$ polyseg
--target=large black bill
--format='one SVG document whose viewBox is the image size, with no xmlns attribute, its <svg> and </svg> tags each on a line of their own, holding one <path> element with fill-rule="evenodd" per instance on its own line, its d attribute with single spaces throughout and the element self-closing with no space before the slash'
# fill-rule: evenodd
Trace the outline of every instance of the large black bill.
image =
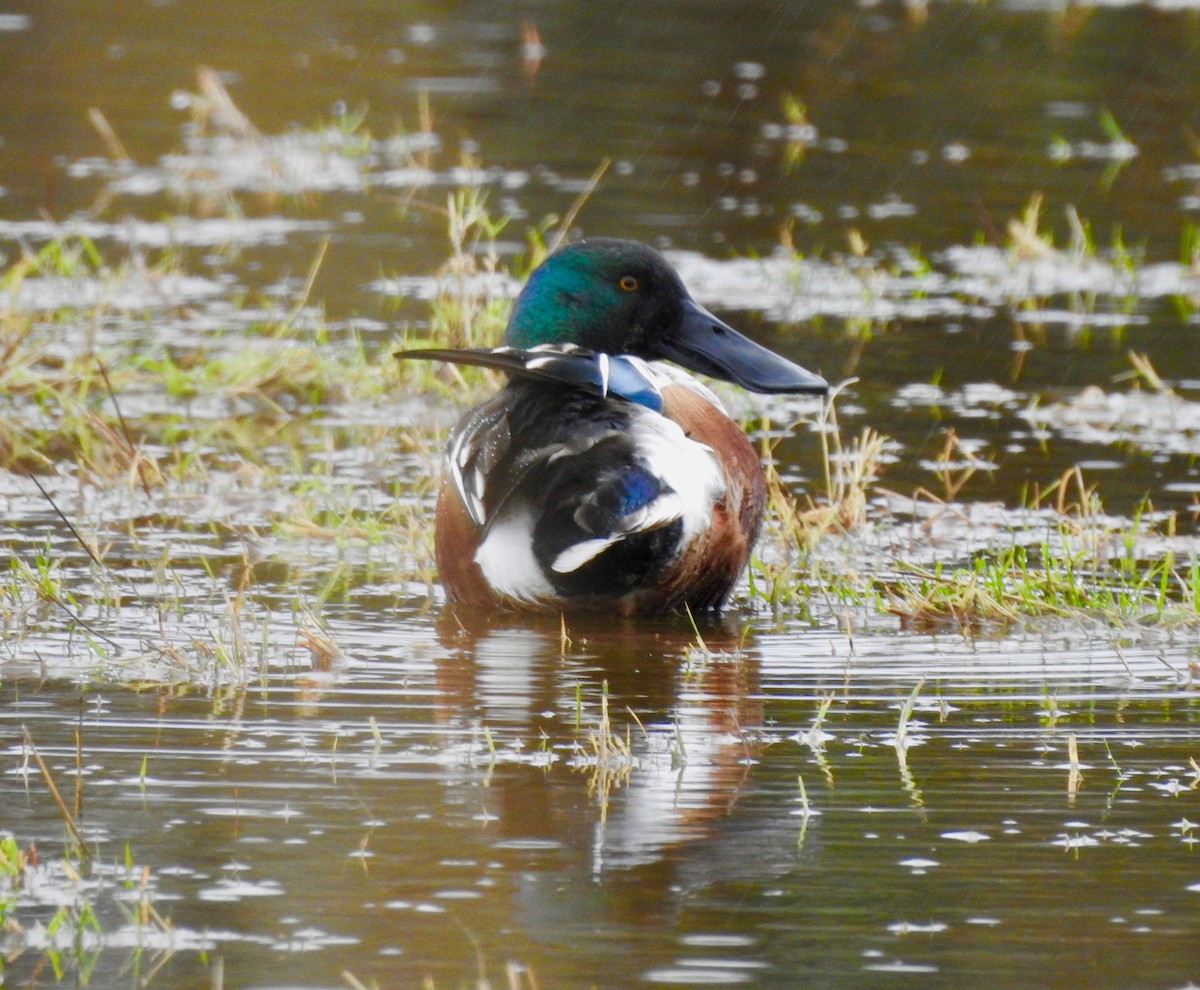
<svg viewBox="0 0 1200 990">
<path fill-rule="evenodd" d="M 692 370 L 735 383 L 749 390 L 762 393 L 800 393 L 825 394 L 828 390 L 828 382 L 742 335 L 689 298 L 685 304 L 684 314 L 678 325 L 661 339 L 659 347 L 661 356 Z"/>
</svg>

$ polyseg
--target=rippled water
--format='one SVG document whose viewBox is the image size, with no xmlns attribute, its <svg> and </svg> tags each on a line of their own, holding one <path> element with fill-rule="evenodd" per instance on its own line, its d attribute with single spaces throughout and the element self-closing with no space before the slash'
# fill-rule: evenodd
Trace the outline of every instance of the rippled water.
<svg viewBox="0 0 1200 990">
<path fill-rule="evenodd" d="M 823 629 L 752 630 L 735 654 L 684 655 L 677 630 L 570 628 L 575 644 L 560 651 L 558 628 L 527 623 L 367 623 L 355 613 L 331 622 L 351 655 L 323 674 L 269 675 L 250 688 L 212 692 L 6 682 L 4 732 L 26 725 L 68 794 L 75 785 L 75 736 L 82 740 L 83 827 L 108 862 L 86 891 L 109 928 L 92 983 L 115 986 L 159 964 L 163 986 L 204 981 L 202 949 L 251 985 L 340 986 L 342 969 L 384 985 L 415 985 L 424 972 L 455 986 L 481 965 L 496 981 L 507 959 L 532 967 L 541 985 L 627 985 L 632 982 L 875 985 L 886 978 L 916 985 L 1089 985 L 1145 985 L 1133 965 L 1156 985 L 1183 985 L 1194 976 L 1197 903 L 1195 693 L 1181 683 L 1194 650 L 1100 650 L 1089 640 L 850 639 Z M 13 749 L 3 779 L 7 826 L 49 848 L 62 827 L 36 775 Z M 148 896 L 171 930 L 122 922 L 114 902 L 135 900 L 141 865 L 152 869 Z M 593 742 L 604 688 L 617 736 L 630 738 L 630 755 L 598 762 Z M 8 975 L 23 986 L 50 937 L 34 931 Z M 76 887 L 47 875 L 22 897 L 50 907 Z M 924 679 L 899 747 L 900 707 Z M 1067 740 L 1077 739 L 1080 775 L 1073 783 Z"/>
<path fill-rule="evenodd" d="M 150 489 L 104 483 L 67 454 L 40 481 L 0 472 L 8 575 L 46 566 L 62 595 L 9 594 L 0 618 L 0 826 L 30 858 L 19 880 L 0 869 L 0 972 L 6 985 L 306 987 L 454 985 L 575 986 L 685 985 L 1180 988 L 1200 982 L 1200 765 L 1195 628 L 1143 620 L 1118 629 L 1084 617 L 933 634 L 819 588 L 803 614 L 740 604 L 721 620 L 595 623 L 484 615 L 446 607 L 417 539 L 387 539 L 429 507 L 428 433 L 454 420 L 453 400 L 414 394 L 400 377 L 382 396 L 337 387 L 264 399 L 231 387 L 193 394 L 145 386 L 119 396 L 131 422 L 179 416 L 178 441 L 155 440 L 154 457 L 195 456 L 206 470 Z M 1048 508 L 1020 508 L 1024 493 L 1080 463 L 1119 531 L 1149 498 L 1141 552 L 1193 556 L 1197 441 L 1196 254 L 1197 11 L 1189 5 L 645 3 L 639 6 L 482 4 L 112 5 L 59 1 L 0 14 L 0 248 L 6 265 L 72 232 L 95 241 L 106 270 L 32 271 L 0 291 L 0 313 L 37 314 L 45 368 L 91 346 L 119 355 L 282 353 L 320 332 L 323 347 L 385 363 L 398 334 L 424 332 L 447 244 L 441 208 L 452 189 L 479 187 L 511 222 L 499 239 L 505 260 L 524 250 L 526 227 L 567 212 L 605 159 L 611 162 L 575 222 L 580 231 L 642 237 L 664 248 L 700 301 L 834 380 L 855 376 L 838 413 L 847 434 L 869 424 L 890 437 L 887 474 L 866 528 L 816 551 L 885 570 L 896 556 L 931 567 L 985 546 L 1037 546 L 1053 524 Z M 814 404 L 729 396 L 738 412 L 768 417 L 786 480 L 800 490 L 815 474 Z M 948 506 L 908 494 L 940 483 L 948 428 L 979 470 Z M 261 455 L 251 464 L 206 441 L 205 427 L 243 423 Z M 63 857 L 70 838 L 45 776 L 76 815 L 95 861 Z M 52 422 L 60 411 L 20 393 L 2 396 L 6 418 Z M 1170 391 L 1131 382 L 1128 350 L 1146 353 Z M 212 104 L 199 65 L 211 66 L 246 117 Z M 96 566 L 45 495 L 104 552 Z M 1010 224 L 1042 193 L 1038 226 Z M 509 296 L 517 283 L 500 273 L 484 289 Z M 262 334 L 270 320 L 286 320 L 293 338 Z"/>
</svg>

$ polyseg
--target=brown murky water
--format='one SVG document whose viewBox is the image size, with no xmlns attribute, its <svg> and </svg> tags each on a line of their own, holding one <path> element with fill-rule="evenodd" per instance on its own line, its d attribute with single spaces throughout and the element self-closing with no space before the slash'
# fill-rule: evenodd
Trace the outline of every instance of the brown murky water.
<svg viewBox="0 0 1200 990">
<path fill-rule="evenodd" d="M 557 627 L 368 621 L 357 611 L 332 623 L 353 658 L 329 676 L 272 674 L 250 688 L 212 692 L 7 682 L 3 719 L 6 735 L 27 725 L 68 793 L 73 788 L 75 732 L 82 738 L 85 829 L 108 860 L 83 893 L 106 920 L 90 983 L 121 986 L 156 971 L 151 985 L 201 985 L 215 956 L 235 986 L 339 986 L 343 969 L 382 986 L 415 985 L 427 971 L 442 985 L 460 985 L 480 968 L 498 981 L 508 959 L 532 967 L 541 985 L 622 986 L 637 983 L 874 986 L 1185 986 L 1193 976 L 1200 875 L 1196 858 L 1196 701 L 1170 673 L 1192 650 L 1129 651 L 1120 664 L 1081 635 L 1074 641 L 848 640 L 827 630 L 751 631 L 737 656 L 687 657 L 677 629 L 571 629 L 578 643 L 560 653 Z M 62 827 L 36 776 L 13 750 L 4 779 L 6 827 L 52 848 Z M 630 760 L 598 765 L 591 742 L 604 688 L 618 735 L 632 740 Z M 141 866 L 151 867 L 150 897 L 171 931 L 125 921 L 112 905 L 137 902 Z M 21 918 L 45 917 L 77 884 L 48 877 L 33 886 Z M 15 986 L 27 983 L 52 937 L 35 930 L 8 972 Z M 904 689 L 925 677 L 903 748 L 895 740 Z M 1077 736 L 1082 776 L 1071 778 L 1067 735 Z M 834 700 L 814 731 L 819 699 Z"/>
<path fill-rule="evenodd" d="M 3 553 L 29 566 L 49 560 L 87 626 L 44 599 L 5 599 L 0 656 L 0 831 L 41 852 L 20 884 L 0 875 L 4 985 L 310 987 L 505 984 L 563 987 L 673 985 L 1180 988 L 1200 983 L 1200 761 L 1194 629 L 1063 621 L 969 637 L 906 631 L 894 617 L 818 597 L 803 616 L 742 605 L 695 633 L 685 621 L 597 626 L 447 610 L 424 569 L 365 536 L 340 542 L 280 526 L 270 486 L 229 465 L 155 493 L 92 484 L 63 464 L 44 486 L 107 550 L 101 573 L 27 478 L 0 472 Z M 443 218 L 406 201 L 440 205 L 449 190 L 478 182 L 511 221 L 501 247 L 518 252 L 527 225 L 569 209 L 603 158 L 613 162 L 577 220 L 580 230 L 645 238 L 666 248 L 701 301 L 830 377 L 858 376 L 840 412 L 848 430 L 869 423 L 895 439 L 888 488 L 933 487 L 947 427 L 992 464 L 958 495 L 980 511 L 948 522 L 988 533 L 1037 529 L 1014 511 L 1023 490 L 1081 462 L 1112 512 L 1128 517 L 1144 499 L 1179 514 L 1172 547 L 1189 556 L 1200 444 L 1197 273 L 1189 241 L 1197 209 L 1198 12 L 1185 5 L 743 3 L 270 5 L 59 2 L 0 10 L 0 246 L 7 263 L 70 229 L 86 234 L 113 260 L 176 247 L 181 265 L 173 280 L 29 279 L 7 286 L 0 307 L 49 313 L 104 294 L 103 319 L 63 330 L 65 348 L 94 338 L 115 352 L 145 354 L 251 339 L 270 308 L 289 311 L 324 240 L 330 245 L 310 293 L 338 349 L 357 336 L 380 362 L 398 330 L 426 322 L 434 274 L 447 253 Z M 280 471 L 338 479 L 336 509 L 378 518 L 396 498 L 422 506 L 432 465 L 392 437 L 454 416 L 446 399 L 413 399 L 400 388 L 384 397 L 291 401 L 287 426 L 261 440 Z M 216 68 L 259 132 L 238 140 L 188 129 L 197 65 Z M 1059 252 L 1005 250 L 1009 223 L 1038 191 Z M 22 729 L 79 817 L 96 862 L 64 866 L 65 828 Z M 121 398 L 131 420 L 182 404 L 195 419 L 246 416 L 246 408 L 158 393 Z M 813 471 L 814 438 L 804 424 L 778 448 L 788 480 L 800 487 Z M 939 560 L 933 526 L 879 530 L 875 551 L 900 541 Z M 362 106 L 375 140 L 359 145 L 316 124 Z M 1146 353 L 1174 393 L 1130 386 L 1128 349 Z M 813 406 L 781 400 L 763 407 L 775 423 L 812 420 Z M 99 107 L 130 157 L 123 161 L 87 121 Z M 785 223 L 803 260 L 773 254 Z M 1073 235 L 1068 206 L 1089 224 L 1095 250 Z M 851 228 L 867 244 L 862 260 L 846 246 Z M 606 706 L 618 744 L 599 735 Z"/>
</svg>

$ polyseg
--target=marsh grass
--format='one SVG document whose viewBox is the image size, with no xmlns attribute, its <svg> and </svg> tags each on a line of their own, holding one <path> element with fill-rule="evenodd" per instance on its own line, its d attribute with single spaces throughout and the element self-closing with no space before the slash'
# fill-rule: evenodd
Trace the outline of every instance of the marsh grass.
<svg viewBox="0 0 1200 990">
<path fill-rule="evenodd" d="M 942 494 L 919 487 L 907 501 L 879 485 L 890 441 L 868 428 L 848 442 L 842 439 L 836 408 L 840 387 L 817 418 L 821 481 L 801 497 L 780 477 L 767 445 L 765 455 L 769 501 L 763 541 L 749 572 L 749 599 L 815 619 L 821 604 L 836 615 L 851 609 L 864 613 L 891 613 L 907 628 L 926 630 L 949 628 L 966 633 L 1050 620 L 1090 621 L 1121 630 L 1176 629 L 1200 625 L 1200 554 L 1178 559 L 1174 550 L 1175 515 L 1155 512 L 1148 503 L 1130 519 L 1107 515 L 1097 491 L 1077 467 L 1028 493 L 1023 510 L 1032 521 L 1024 532 L 984 531 L 985 549 L 947 543 L 936 559 L 894 551 L 881 558 L 874 550 L 879 534 L 896 525 L 896 513 L 904 503 L 924 506 L 914 518 L 929 527 L 941 517 L 966 516 L 958 495 L 977 472 L 994 468 L 993 462 L 965 448 L 952 432 L 946 432 L 940 454 L 930 462 Z M 1131 355 L 1132 373 L 1154 389 L 1166 387 L 1143 356 Z M 1151 550 L 1157 539 L 1168 549 Z"/>
<path fill-rule="evenodd" d="M 593 724 L 585 724 L 582 699 L 578 700 L 577 716 L 580 735 L 576 742 L 571 764 L 577 769 L 588 774 L 588 792 L 596 800 L 600 810 L 600 825 L 606 822 L 611 795 L 627 781 L 639 762 L 634 750 L 629 725 L 624 737 L 614 732 L 609 710 L 608 686 L 606 681 L 602 686 L 599 712 Z M 630 710 L 631 716 L 636 723 L 638 717 Z"/>
<path fill-rule="evenodd" d="M 506 266 L 498 250 L 498 239 L 509 221 L 490 212 L 486 190 L 474 185 L 449 193 L 445 207 L 423 206 L 445 219 L 450 255 L 437 274 L 437 292 L 432 302 L 428 336 L 405 337 L 404 346 L 485 347 L 499 345 L 510 314 L 516 287 L 566 238 L 578 214 L 597 187 L 610 162 L 603 160 L 563 217 L 547 216 L 539 225 L 526 229 L 525 251 Z M 422 390 L 452 395 L 458 402 L 479 401 L 499 387 L 504 377 L 492 370 L 446 363 L 404 362 L 404 382 Z M 464 165 L 476 167 L 469 159 Z"/>
<path fill-rule="evenodd" d="M 259 588 L 275 601 L 277 580 L 290 584 L 297 646 L 319 667 L 341 656 L 314 609 L 372 582 L 434 591 L 432 529 L 428 523 L 440 434 L 419 420 L 405 429 L 372 411 L 395 405 L 398 395 L 440 391 L 460 402 L 498 387 L 496 377 L 485 372 L 462 374 L 415 363 L 403 368 L 389 356 L 398 340 L 370 350 L 354 332 L 332 339 L 307 301 L 326 246 L 318 250 L 302 290 L 278 317 L 228 336 L 213 333 L 187 348 L 113 333 L 104 303 L 79 303 L 48 311 L 23 311 L 12 302 L 31 279 L 77 278 L 98 285 L 97 298 L 127 277 L 127 264 L 153 279 L 175 274 L 179 260 L 170 254 L 111 266 L 90 239 L 66 233 L 37 252 L 24 252 L 1 277 L 11 305 L 0 313 L 0 466 L 47 503 L 90 562 L 85 568 L 61 548 L 34 550 L 20 529 L 10 531 L 8 569 L 0 585 L 0 615 L 9 652 L 56 620 L 82 632 L 92 663 L 142 679 L 149 670 L 243 683 L 294 651 L 278 641 L 279 625 L 259 603 Z M 511 293 L 478 294 L 478 277 L 514 278 L 500 263 L 495 240 L 504 224 L 488 215 L 484 193 L 472 186 L 451 193 L 445 213 L 451 254 L 433 310 L 433 325 L 465 345 L 494 342 L 506 318 Z M 211 544 L 272 547 L 267 559 L 215 571 L 205 558 L 172 547 L 198 539 Z M 126 607 L 157 617 L 158 635 L 106 639 L 100 611 Z M 206 103 L 193 106 L 204 129 L 230 114 L 218 85 L 203 85 Z M 155 589 L 124 587 L 120 575 L 132 565 L 159 575 Z M 86 490 L 101 492 L 107 512 L 80 513 Z M 546 251 L 541 230 L 530 232 L 529 257 L 534 264 Z M 234 491 L 249 511 L 227 512 L 221 493 Z M 334 468 L 351 451 L 356 470 L 349 479 Z M 184 602 L 198 593 L 210 604 L 200 613 Z M 259 135 L 237 127 L 239 139 L 256 142 Z"/>
<path fill-rule="evenodd" d="M 333 338 L 309 298 L 327 246 L 317 249 L 302 287 L 277 316 L 235 333 L 208 335 L 186 348 L 118 331 L 139 317 L 115 317 L 104 303 L 109 287 L 135 276 L 155 284 L 181 273 L 181 259 L 168 251 L 114 263 L 88 238 L 65 233 L 36 252 L 25 250 L 0 277 L 9 305 L 0 308 L 0 466 L 45 500 L 87 559 L 9 536 L 10 565 L 0 581 L 0 619 L 11 644 L 57 617 L 81 632 L 89 658 L 110 667 L 129 652 L 105 637 L 104 611 L 132 607 L 158 618 L 162 635 L 143 637 L 136 652 L 185 675 L 216 671 L 217 679 L 248 680 L 298 650 L 320 666 L 341 656 L 319 613 L 324 604 L 378 583 L 435 592 L 430 511 L 441 431 L 418 419 L 406 427 L 359 412 L 386 409 L 400 395 L 443 396 L 465 406 L 496 389 L 501 379 L 486 370 L 391 359 L 394 348 L 435 342 L 440 346 L 490 346 L 500 339 L 515 285 L 562 239 L 607 166 L 603 163 L 569 212 L 527 231 L 525 252 L 514 260 L 498 247 L 508 221 L 492 213 L 484 187 L 470 182 L 426 208 L 445 222 L 448 252 L 426 329 L 370 346 L 353 331 Z M 750 569 L 748 603 L 818 620 L 850 610 L 896 616 L 908 626 L 971 629 L 1029 618 L 1093 616 L 1109 623 L 1193 623 L 1200 589 L 1197 563 L 1164 556 L 1145 561 L 1138 549 L 1147 530 L 1172 524 L 1149 511 L 1114 525 L 1078 474 L 1033 495 L 1025 508 L 1042 513 L 1045 534 L 1038 541 L 963 550 L 948 546 L 943 560 L 859 552 L 864 537 L 887 526 L 891 502 L 880 480 L 896 445 L 869 426 L 844 437 L 835 396 L 814 419 L 818 481 L 805 491 L 780 474 L 770 441 L 763 444 L 770 504 L 764 539 Z M 216 75 L 202 70 L 192 109 L 196 134 L 261 146 L 265 139 L 232 103 Z M 955 514 L 965 485 L 989 464 L 946 433 L 933 485 L 912 495 L 927 514 Z M 1068 210 L 1069 246 L 1055 249 L 1036 196 L 1007 229 L 1013 258 L 1037 258 L 1061 249 L 1080 259 L 1096 253 L 1087 224 Z M 34 312 L 16 304 L 24 287 L 39 279 L 81 280 L 101 286 L 90 301 Z M 849 264 L 870 294 L 881 275 L 864 238 L 851 230 Z M 337 125 L 339 155 L 372 146 L 359 114 L 347 114 Z M 270 615 L 281 581 L 293 603 L 292 643 L 282 646 Z M 206 556 L 178 549 L 193 540 L 240 548 L 241 561 L 214 568 Z M 186 632 L 183 586 L 199 582 L 208 611 Z M 120 574 L 133 565 L 157 574 L 157 589 L 133 589 Z M 1133 373 L 1149 388 L 1167 388 L 1148 362 L 1134 358 Z M 103 492 L 104 511 L 84 513 L 82 491 Z M 412 143 L 413 167 L 428 167 L 427 144 Z M 787 108 L 789 127 L 804 129 L 803 107 Z M 219 502 L 235 491 L 246 509 L 228 512 Z M 120 140 L 93 117 L 116 158 Z M 353 451 L 351 477 L 338 468 Z M 421 129 L 432 129 L 426 105 Z M 914 254 L 906 268 L 927 264 Z"/>
<path fill-rule="evenodd" d="M 87 986 L 98 961 L 110 944 L 132 946 L 127 964 L 129 972 L 145 986 L 172 955 L 175 931 L 171 920 L 156 909 L 157 884 L 149 866 L 137 866 L 128 843 L 119 862 L 104 857 L 102 841 L 91 852 L 77 826 L 80 792 L 76 790 L 76 812 L 68 809 L 47 767 L 26 731 L 24 742 L 26 756 L 36 760 L 43 782 L 73 838 L 60 857 L 44 857 L 32 843 L 22 846 L 12 832 L 0 832 L 0 978 L 7 965 L 26 953 L 38 955 L 29 985 L 34 985 L 41 970 L 47 966 L 59 983 L 70 974 L 81 985 Z"/>
<path fill-rule="evenodd" d="M 856 601 L 863 600 L 851 579 L 829 583 L 830 574 L 820 566 L 813 551 L 821 541 L 832 534 L 845 534 L 865 524 L 869 495 L 880 473 L 888 439 L 867 426 L 852 440 L 843 439 L 837 413 L 837 397 L 851 382 L 838 386 L 820 410 L 815 426 L 819 439 L 821 485 L 800 495 L 781 477 L 770 443 L 764 445 L 764 464 L 768 493 L 768 509 L 763 544 L 750 566 L 750 590 L 752 598 L 761 599 L 777 609 L 790 605 L 804 606 L 815 588 L 823 587 L 826 594 L 848 594 Z"/>
<path fill-rule="evenodd" d="M 16 477 L 9 485 L 42 499 L 87 558 L 84 568 L 60 548 L 37 550 L 18 526 L 7 533 L 7 571 L 0 583 L 0 615 L 9 652 L 48 624 L 38 602 L 57 607 L 60 622 L 81 631 L 91 657 L 113 672 L 146 665 L 196 676 L 210 668 L 223 680 L 251 678 L 281 647 L 261 648 L 244 629 L 244 613 L 259 611 L 250 598 L 221 591 L 224 578 L 211 570 L 183 578 L 191 588 L 208 583 L 209 617 L 191 615 L 189 630 L 173 589 L 197 561 L 170 546 L 197 538 L 259 543 L 267 533 L 284 554 L 288 545 L 328 542 L 335 554 L 360 545 L 396 548 L 374 556 L 371 569 L 342 568 L 309 591 L 301 582 L 292 594 L 322 600 L 379 575 L 381 560 L 391 560 L 388 577 L 401 570 L 431 584 L 428 529 L 415 518 L 421 491 L 398 500 L 394 482 L 375 495 L 369 476 L 385 477 L 390 463 L 413 452 L 432 458 L 427 437 L 400 439 L 366 418 L 358 424 L 352 410 L 390 404 L 399 373 L 391 360 L 377 361 L 353 333 L 336 341 L 294 318 L 303 296 L 291 313 L 238 338 L 215 337 L 184 352 L 167 345 L 123 344 L 105 335 L 103 306 L 83 305 L 35 314 L 8 311 L 0 320 L 0 467 Z M 10 286 L 37 271 L 82 269 L 85 277 L 102 282 L 122 275 L 100 263 L 94 244 L 68 236 L 62 242 L 19 260 L 5 277 Z M 99 630 L 108 622 L 103 610 L 125 606 L 158 615 L 159 636 L 142 635 L 136 648 L 124 634 L 121 648 Z M 350 484 L 328 468 L 347 449 L 373 452 L 371 459 L 358 458 L 367 475 Z M 120 577 L 130 566 L 162 575 L 158 590 L 134 590 Z M 232 488 L 252 511 L 238 516 L 225 510 L 218 493 Z M 313 427 L 313 418 L 343 408 L 334 427 Z M 65 349 L 57 341 L 78 336 L 85 346 Z M 81 513 L 80 506 L 97 501 L 106 508 Z M 310 646 L 317 642 L 300 627 L 298 634 Z"/>
<path fill-rule="evenodd" d="M 507 295 L 486 288 L 509 275 L 502 267 L 496 244 L 498 237 L 507 225 L 507 219 L 493 217 L 488 210 L 486 193 L 477 186 L 452 192 L 447 198 L 446 219 L 451 255 L 439 271 L 439 291 L 432 308 L 431 336 L 443 346 L 461 348 L 494 346 L 501 338 L 512 302 Z"/>
<path fill-rule="evenodd" d="M 286 567 L 303 607 L 319 605 L 378 579 L 434 587 L 429 511 L 439 435 L 425 428 L 400 433 L 400 446 L 424 465 L 410 480 L 371 485 L 343 480 L 330 468 L 339 450 L 365 450 L 383 477 L 396 448 L 397 432 L 385 425 L 346 423 L 314 433 L 311 419 L 332 408 L 387 402 L 394 390 L 454 392 L 459 402 L 494 388 L 496 382 L 448 380 L 445 370 L 413 372 L 372 351 L 354 334 L 334 342 L 320 326 L 295 319 L 306 292 L 288 314 L 232 341 L 217 337 L 184 353 L 165 347 L 135 351 L 108 344 L 63 354 L 49 345 L 59 330 L 101 324 L 99 312 L 86 308 L 38 316 L 9 312 L 0 324 L 0 375 L 5 413 L 0 430 L 0 466 L 15 474 L 63 475 L 146 504 L 143 519 L 176 519 L 181 532 L 213 525 L 171 508 L 180 491 L 203 492 L 231 476 L 264 495 L 264 505 L 247 523 L 220 523 L 233 538 L 257 540 L 267 531 L 279 545 L 328 543 L 336 560 L 306 587 L 303 568 Z M 831 541 L 843 549 L 884 522 L 880 479 L 893 448 L 889 439 L 868 427 L 845 439 L 834 396 L 812 424 L 818 444 L 818 484 L 802 493 L 780 475 L 770 443 L 763 445 L 771 509 L 763 543 L 750 571 L 749 601 L 811 617 L 848 608 L 895 615 L 910 627 L 972 630 L 1039 617 L 1092 617 L 1111 624 L 1194 624 L 1200 588 L 1197 564 L 1167 555 L 1144 561 L 1137 550 L 1148 528 L 1170 531 L 1171 521 L 1149 511 L 1115 525 L 1077 471 L 1031 495 L 1026 506 L 1050 519 L 1043 539 L 929 561 L 894 556 L 882 567 L 863 554 L 825 552 Z M 437 326 L 466 346 L 494 340 L 506 314 L 507 298 L 478 299 L 473 280 L 479 273 L 510 278 L 494 248 L 500 226 L 489 217 L 476 189 L 452 195 L 447 211 L 451 258 Z M 93 603 L 137 600 L 104 578 L 112 535 L 56 506 L 91 561 L 95 587 L 86 598 L 67 592 L 60 567 L 14 554 L 0 594 L 6 630 L 29 629 L 33 601 L 50 603 L 86 632 Z M 176 666 L 205 665 L 246 678 L 268 661 L 272 650 L 252 647 L 241 620 L 255 599 L 252 586 L 218 598 L 208 637 L 170 638 L 147 647 Z M 912 496 L 935 512 L 954 513 L 963 487 L 990 464 L 947 433 L 935 460 L 937 494 L 922 488 Z M 112 277 L 93 243 L 68 239 L 16 264 L 6 277 L 10 284 L 34 271 L 86 270 L 90 277 Z M 337 653 L 303 625 L 295 636 L 318 661 Z M 1134 356 L 1132 373 L 1151 388 L 1166 388 L 1148 361 Z M 102 636 L 90 635 L 91 648 L 105 661 L 113 657 Z M 126 535 L 145 536 L 143 528 L 126 525 Z"/>
</svg>

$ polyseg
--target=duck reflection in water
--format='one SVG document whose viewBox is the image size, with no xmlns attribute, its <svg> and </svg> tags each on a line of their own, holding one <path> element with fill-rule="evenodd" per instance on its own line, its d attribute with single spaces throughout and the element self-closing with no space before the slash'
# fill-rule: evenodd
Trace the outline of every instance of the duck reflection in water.
<svg viewBox="0 0 1200 990">
<path fill-rule="evenodd" d="M 682 883 L 690 887 L 738 877 L 775 875 L 796 863 L 795 822 L 789 818 L 755 821 L 737 813 L 737 803 L 755 760 L 764 717 L 756 654 L 735 622 L 715 617 L 698 619 L 697 632 L 678 620 L 519 616 L 476 607 L 450 605 L 439 620 L 439 639 L 446 653 L 438 664 L 439 716 L 445 723 L 485 724 L 496 738 L 521 738 L 525 752 L 498 758 L 489 775 L 487 799 L 499 846 L 512 845 L 514 860 L 529 842 L 551 842 L 572 859 L 568 869 L 639 886 L 647 909 L 652 887 L 663 894 Z M 606 699 L 616 745 L 605 757 L 599 751 L 602 698 Z M 596 911 L 597 905 L 586 898 L 572 910 Z M 550 887 L 535 896 L 562 896 Z"/>
</svg>

